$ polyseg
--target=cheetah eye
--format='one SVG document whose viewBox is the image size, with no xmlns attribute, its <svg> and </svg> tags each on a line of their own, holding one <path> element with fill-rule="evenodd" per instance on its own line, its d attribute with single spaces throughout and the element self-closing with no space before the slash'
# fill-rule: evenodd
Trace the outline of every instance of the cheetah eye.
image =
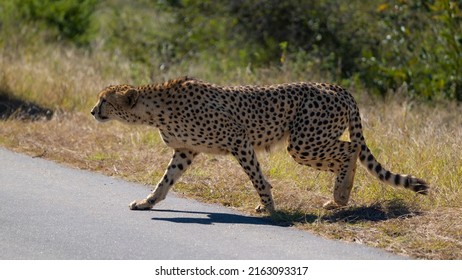
<svg viewBox="0 0 462 280">
<path fill-rule="evenodd" d="M 106 103 L 108 104 L 110 103 L 108 103 L 106 98 L 102 98 L 100 104 L 102 105 Z"/>
</svg>

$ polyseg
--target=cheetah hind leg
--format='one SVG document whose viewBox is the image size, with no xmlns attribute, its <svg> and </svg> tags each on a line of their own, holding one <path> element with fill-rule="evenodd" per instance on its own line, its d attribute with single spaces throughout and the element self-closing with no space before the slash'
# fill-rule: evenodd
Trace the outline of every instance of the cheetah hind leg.
<svg viewBox="0 0 462 280">
<path fill-rule="evenodd" d="M 359 155 L 360 149 L 356 148 L 352 155 L 350 156 L 349 160 L 343 163 L 341 168 L 338 172 L 334 187 L 334 200 L 327 201 L 323 206 L 323 208 L 330 210 L 336 209 L 340 207 L 347 206 L 353 185 L 357 164 L 357 160 Z M 350 144 L 352 148 L 354 144 Z"/>
</svg>

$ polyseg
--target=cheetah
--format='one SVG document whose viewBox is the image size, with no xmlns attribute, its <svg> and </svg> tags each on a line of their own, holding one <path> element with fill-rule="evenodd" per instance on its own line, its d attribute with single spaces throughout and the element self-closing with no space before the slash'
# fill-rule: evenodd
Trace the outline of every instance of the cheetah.
<svg viewBox="0 0 462 280">
<path fill-rule="evenodd" d="M 117 120 L 125 123 L 146 125 L 158 128 L 165 144 L 174 150 L 172 158 L 162 178 L 154 189 L 145 199 L 133 201 L 128 207 L 132 210 L 148 210 L 165 198 L 169 190 L 192 163 L 194 159 L 199 153 L 232 154 L 250 179 L 260 198 L 260 204 L 256 207 L 257 212 L 268 211 L 273 214 L 275 208 L 270 185 L 263 175 L 255 151 L 269 148 L 277 142 L 286 141 L 288 154 L 298 163 L 323 171 L 330 171 L 336 175 L 332 199 L 324 204 L 324 208 L 333 209 L 347 205 L 352 187 L 358 158 L 362 165 L 374 176 L 384 183 L 394 186 L 400 186 L 420 194 L 428 194 L 429 185 L 423 180 L 413 176 L 393 173 L 384 168 L 375 158 L 366 144 L 363 134 L 359 110 L 353 96 L 346 90 L 338 86 L 324 83 L 293 83 L 263 86 L 221 86 L 187 77 L 181 77 L 167 82 L 137 87 L 129 85 L 120 85 L 110 86 L 100 91 L 98 102 L 90 112 L 98 122 Z M 344 141 L 339 139 L 348 128 L 350 141 Z"/>
</svg>

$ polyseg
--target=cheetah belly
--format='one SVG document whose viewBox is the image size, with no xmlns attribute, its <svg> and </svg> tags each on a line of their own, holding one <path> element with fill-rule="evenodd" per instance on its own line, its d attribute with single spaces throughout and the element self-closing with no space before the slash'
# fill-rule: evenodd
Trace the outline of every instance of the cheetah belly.
<svg viewBox="0 0 462 280">
<path fill-rule="evenodd" d="M 191 138 L 174 135 L 173 133 L 164 133 L 163 131 L 159 131 L 165 144 L 171 148 L 177 150 L 185 149 L 197 152 L 198 153 L 221 154 L 229 154 L 229 151 L 225 149 L 223 144 L 216 143 L 221 138 L 207 137 L 204 139 L 197 139 L 193 137 Z"/>
</svg>

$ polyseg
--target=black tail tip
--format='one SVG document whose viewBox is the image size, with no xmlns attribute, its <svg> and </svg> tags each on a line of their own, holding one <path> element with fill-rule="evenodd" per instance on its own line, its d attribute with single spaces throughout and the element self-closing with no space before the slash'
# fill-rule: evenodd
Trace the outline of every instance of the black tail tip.
<svg viewBox="0 0 462 280">
<path fill-rule="evenodd" d="M 429 187 L 427 183 L 424 181 L 420 179 L 417 179 L 416 183 L 412 185 L 412 190 L 419 194 L 426 195 L 428 195 L 429 191 Z"/>
</svg>

